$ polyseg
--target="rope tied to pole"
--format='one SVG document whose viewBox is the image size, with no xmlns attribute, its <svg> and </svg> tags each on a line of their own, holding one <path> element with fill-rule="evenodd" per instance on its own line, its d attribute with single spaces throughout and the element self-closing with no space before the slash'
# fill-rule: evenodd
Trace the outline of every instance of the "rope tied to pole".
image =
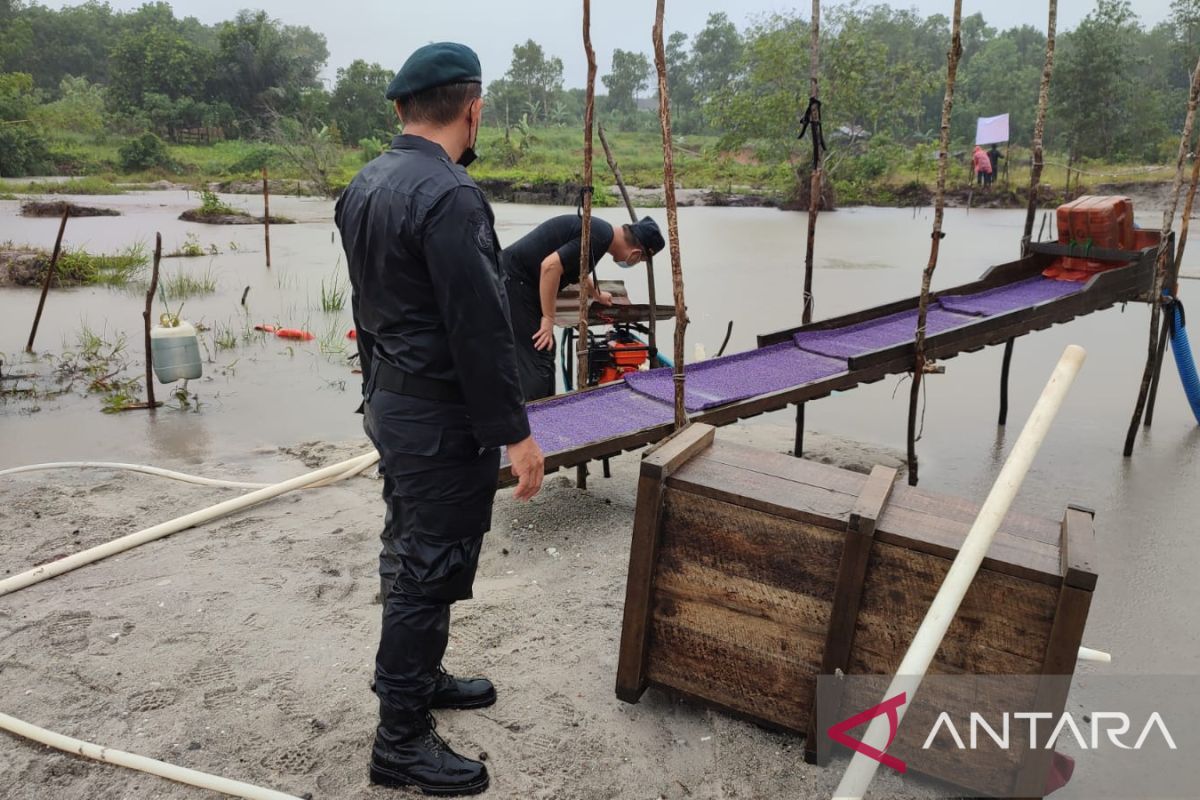
<svg viewBox="0 0 1200 800">
<path fill-rule="evenodd" d="M 816 96 L 810 97 L 808 106 L 804 115 L 801 119 L 802 126 L 797 139 L 802 141 L 811 127 L 811 136 L 813 143 L 813 153 L 812 162 L 814 171 L 820 167 L 820 152 L 828 150 L 823 134 L 822 119 L 822 103 Z"/>
</svg>

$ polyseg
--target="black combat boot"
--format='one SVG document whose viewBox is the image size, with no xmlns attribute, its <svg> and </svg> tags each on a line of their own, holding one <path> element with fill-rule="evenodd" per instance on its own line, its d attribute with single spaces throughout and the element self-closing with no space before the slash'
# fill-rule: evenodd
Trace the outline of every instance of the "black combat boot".
<svg viewBox="0 0 1200 800">
<path fill-rule="evenodd" d="M 375 784 L 394 787 L 414 787 L 429 795 L 452 796 L 478 794 L 488 789 L 489 777 L 485 765 L 457 754 L 436 732 L 436 723 L 431 715 L 402 715 L 381 710 L 381 720 L 373 746 L 370 769 L 370 781 Z"/>
<path fill-rule="evenodd" d="M 440 664 L 437 669 L 437 683 L 431 703 L 431 708 L 444 709 L 472 709 L 488 707 L 496 702 L 496 692 L 492 683 L 485 678 L 460 679 L 448 674 Z"/>
</svg>

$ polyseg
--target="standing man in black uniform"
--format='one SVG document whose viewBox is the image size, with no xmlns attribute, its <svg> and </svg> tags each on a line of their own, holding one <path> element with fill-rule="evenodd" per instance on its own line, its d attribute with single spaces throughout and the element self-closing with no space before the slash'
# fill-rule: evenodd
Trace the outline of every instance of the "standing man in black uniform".
<svg viewBox="0 0 1200 800">
<path fill-rule="evenodd" d="M 546 221 L 503 251 L 501 261 L 505 277 L 521 384 L 526 402 L 555 394 L 554 357 L 554 322 L 556 297 L 564 287 L 580 282 L 582 218 L 577 215 L 562 215 Z M 591 255 L 588 292 L 601 304 L 612 305 L 612 294 L 597 289 L 592 269 L 607 252 L 620 267 L 631 267 L 661 251 L 665 245 L 660 229 L 653 219 L 646 217 L 632 225 L 623 225 L 618 236 L 609 222 L 593 217 L 590 243 Z"/>
<path fill-rule="evenodd" d="M 472 161 L 481 115 L 481 68 L 476 54 L 462 44 L 442 43 L 422 47 L 409 58 L 388 89 L 406 132 L 358 174 L 339 199 L 335 215 L 347 257 L 352 288 L 352 304 L 363 373 L 366 431 L 381 453 L 387 514 L 381 570 L 385 590 L 382 632 L 376 660 L 376 688 L 381 712 L 371 759 L 370 778 L 378 784 L 415 787 L 432 794 L 469 794 L 486 790 L 489 778 L 484 764 L 459 756 L 435 733 L 431 708 L 479 708 L 495 702 L 495 689 L 487 679 L 459 680 L 442 670 L 452 602 L 470 598 L 483 536 L 490 526 L 502 446 L 507 446 L 520 500 L 536 495 L 543 479 L 542 453 L 530 434 L 523 403 L 491 209 L 464 167 Z"/>
</svg>

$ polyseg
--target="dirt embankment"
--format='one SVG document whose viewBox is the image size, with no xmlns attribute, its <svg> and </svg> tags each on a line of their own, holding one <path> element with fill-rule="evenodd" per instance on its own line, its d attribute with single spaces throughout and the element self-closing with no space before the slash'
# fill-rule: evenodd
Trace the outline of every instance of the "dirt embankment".
<svg viewBox="0 0 1200 800">
<path fill-rule="evenodd" d="M 181 214 L 179 219 L 183 221 L 215 225 L 242 225 L 263 224 L 263 218 L 243 212 L 234 211 L 210 213 L 199 209 L 189 209 Z M 294 220 L 288 218 L 271 215 L 270 220 L 271 224 L 294 224 Z"/>
<path fill-rule="evenodd" d="M 72 217 L 120 216 L 121 212 L 114 209 L 79 205 L 75 203 L 64 201 L 40 202 L 33 201 L 22 204 L 21 215 L 27 217 L 61 217 L 65 211 Z"/>
</svg>

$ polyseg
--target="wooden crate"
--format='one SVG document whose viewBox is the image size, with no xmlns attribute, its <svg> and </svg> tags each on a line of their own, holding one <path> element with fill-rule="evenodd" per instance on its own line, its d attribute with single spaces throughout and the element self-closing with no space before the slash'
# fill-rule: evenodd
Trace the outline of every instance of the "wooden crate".
<svg viewBox="0 0 1200 800">
<path fill-rule="evenodd" d="M 693 424 L 645 455 L 640 473 L 617 681 L 617 696 L 635 703 L 649 684 L 663 687 L 775 728 L 808 735 L 807 756 L 820 763 L 828 759 L 828 736 L 813 736 L 815 687 L 818 674 L 893 674 L 978 511 L 976 503 L 895 484 L 896 471 L 876 466 L 870 477 L 804 460 L 714 440 L 714 428 Z M 1089 557 L 1093 539 L 1092 512 L 1070 506 L 1061 522 L 1009 513 L 935 658 L 930 674 L 1015 675 L 1072 675 L 1096 579 Z M 1002 779 L 1013 795 L 1039 797 L 1053 751 L 1041 749 L 996 757 L 986 768 L 989 787 Z M 1037 687 L 1018 702 L 1057 714 L 1063 712 L 1069 679 Z M 963 753 L 948 753 L 923 772 L 968 788 L 975 781 L 964 770 Z"/>
</svg>

